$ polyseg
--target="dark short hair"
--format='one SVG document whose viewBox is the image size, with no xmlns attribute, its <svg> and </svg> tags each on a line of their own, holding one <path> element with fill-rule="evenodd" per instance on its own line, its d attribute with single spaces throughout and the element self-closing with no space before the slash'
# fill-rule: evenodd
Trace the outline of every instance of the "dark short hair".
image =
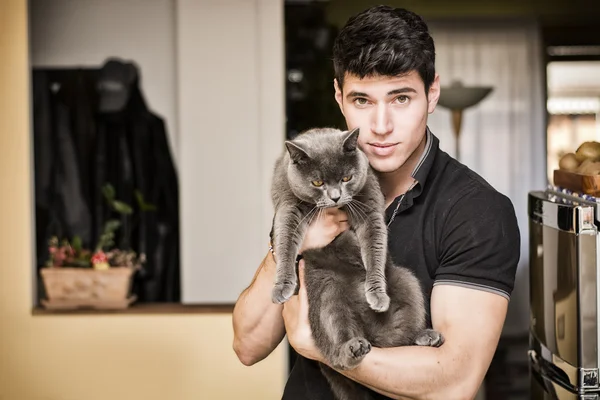
<svg viewBox="0 0 600 400">
<path fill-rule="evenodd" d="M 350 18 L 337 37 L 334 43 L 333 52 L 334 73 L 341 91 L 346 73 L 362 78 L 372 76 L 397 76 L 417 71 L 424 83 L 426 95 L 435 77 L 435 51 L 434 42 L 430 34 L 426 23 L 419 15 L 405 9 L 386 6 L 377 6 L 368 9 Z"/>
</svg>

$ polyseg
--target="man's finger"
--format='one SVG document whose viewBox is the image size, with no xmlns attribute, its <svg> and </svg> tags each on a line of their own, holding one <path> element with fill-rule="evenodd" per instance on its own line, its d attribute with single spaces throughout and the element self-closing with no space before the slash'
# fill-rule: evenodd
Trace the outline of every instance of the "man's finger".
<svg viewBox="0 0 600 400">
<path fill-rule="evenodd" d="M 304 260 L 300 260 L 299 263 L 298 269 L 299 279 L 300 286 L 299 291 L 300 292 L 306 293 L 305 281 L 304 277 L 305 277 L 304 273 L 305 269 Z"/>
<path fill-rule="evenodd" d="M 339 223 L 339 233 L 337 234 L 344 232 L 344 231 L 349 229 L 350 226 L 348 222 L 346 221 Z"/>
<path fill-rule="evenodd" d="M 325 215 L 328 216 L 335 217 L 338 213 L 339 210 L 337 208 L 333 207 L 329 207 L 325 209 Z"/>
</svg>

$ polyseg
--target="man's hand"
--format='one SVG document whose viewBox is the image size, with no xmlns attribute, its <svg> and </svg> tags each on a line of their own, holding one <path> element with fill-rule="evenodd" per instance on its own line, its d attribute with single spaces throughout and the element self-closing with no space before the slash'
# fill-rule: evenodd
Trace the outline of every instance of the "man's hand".
<svg viewBox="0 0 600 400">
<path fill-rule="evenodd" d="M 300 249 L 300 253 L 306 250 L 314 248 L 321 248 L 326 246 L 330 243 L 340 234 L 344 231 L 349 228 L 348 219 L 346 212 L 337 208 L 328 208 L 322 211 L 319 211 L 318 217 L 313 220 L 309 226 Z"/>
<path fill-rule="evenodd" d="M 319 361 L 323 359 L 322 355 L 316 347 L 314 341 L 309 323 L 308 314 L 308 304 L 304 276 L 304 262 L 302 259 L 299 264 L 299 294 L 291 297 L 284 305 L 282 313 L 284 320 L 285 328 L 290 345 L 294 348 L 297 353 L 307 358 Z"/>
</svg>

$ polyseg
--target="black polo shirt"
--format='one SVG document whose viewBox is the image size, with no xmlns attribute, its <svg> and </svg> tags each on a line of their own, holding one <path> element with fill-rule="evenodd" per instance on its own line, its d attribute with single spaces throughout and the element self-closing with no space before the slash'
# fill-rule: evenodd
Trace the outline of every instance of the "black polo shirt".
<svg viewBox="0 0 600 400">
<path fill-rule="evenodd" d="M 509 299 L 513 288 L 516 270 L 520 255 L 520 234 L 513 205 L 507 197 L 497 191 L 480 176 L 439 149 L 439 141 L 428 129 L 426 147 L 412 175 L 416 183 L 404 196 L 400 196 L 386 209 L 386 219 L 389 231 L 389 251 L 395 263 L 413 270 L 421 282 L 426 299 L 427 319 L 430 328 L 429 301 L 434 285 L 456 285 L 491 292 Z M 283 396 L 285 400 L 327 400 L 334 399 L 327 382 L 321 374 L 317 362 L 298 356 L 289 377 Z M 375 398 L 387 398 L 373 392 Z"/>
</svg>

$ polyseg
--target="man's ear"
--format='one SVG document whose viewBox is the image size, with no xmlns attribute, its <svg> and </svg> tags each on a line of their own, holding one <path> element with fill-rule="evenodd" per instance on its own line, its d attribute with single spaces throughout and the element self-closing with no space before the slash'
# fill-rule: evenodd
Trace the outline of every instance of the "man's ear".
<svg viewBox="0 0 600 400">
<path fill-rule="evenodd" d="M 285 145 L 293 163 L 297 163 L 302 164 L 307 162 L 310 158 L 306 151 L 301 147 L 297 144 L 291 141 L 285 141 Z"/>
<path fill-rule="evenodd" d="M 440 95 L 440 85 L 439 76 L 436 72 L 434 80 L 431 85 L 428 92 L 428 112 L 429 114 L 433 113 L 437 105 Z"/>
<path fill-rule="evenodd" d="M 335 99 L 339 106 L 342 113 L 343 114 L 344 114 L 343 105 L 343 96 L 342 91 L 336 78 L 334 80 Z"/>
</svg>

